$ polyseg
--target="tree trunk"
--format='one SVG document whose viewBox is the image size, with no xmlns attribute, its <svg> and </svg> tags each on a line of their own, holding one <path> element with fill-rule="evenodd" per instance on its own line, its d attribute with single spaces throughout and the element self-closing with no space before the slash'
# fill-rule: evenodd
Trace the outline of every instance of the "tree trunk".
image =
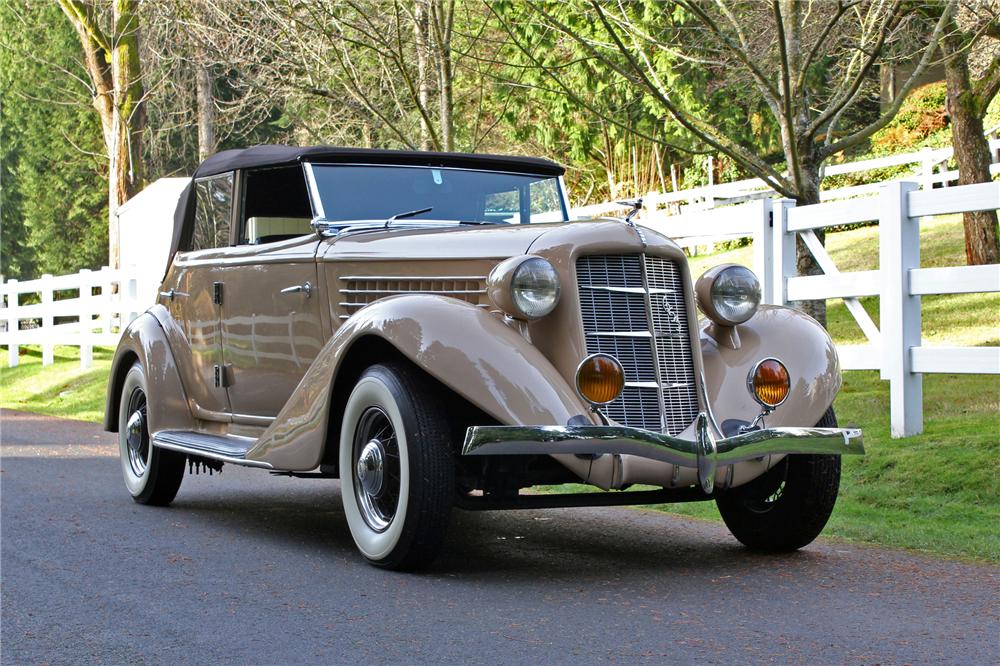
<svg viewBox="0 0 1000 666">
<path fill-rule="evenodd" d="M 214 94 L 212 78 L 208 68 L 203 65 L 197 65 L 196 76 L 196 88 L 199 162 L 203 161 L 216 151 Z"/>
<path fill-rule="evenodd" d="M 801 188 L 796 199 L 796 207 L 820 203 L 820 191 L 819 162 L 804 151 L 801 154 L 800 175 Z M 797 274 L 801 276 L 814 275 L 819 275 L 823 273 L 811 252 L 798 234 L 796 240 L 796 264 Z M 812 300 L 795 302 L 791 304 L 814 318 L 825 327 L 827 323 L 826 314 L 826 300 Z M 821 228 L 813 231 L 821 244 L 825 243 L 825 233 Z"/>
<path fill-rule="evenodd" d="M 112 267 L 120 267 L 120 251 L 116 209 L 140 190 L 143 179 L 142 136 L 145 125 L 145 109 L 139 50 L 139 32 L 138 9 L 136 0 L 117 0 L 113 6 L 114 38 L 111 62 L 111 71 L 114 95 L 113 111 L 114 115 L 112 143 L 109 147 L 109 174 L 111 198 L 108 203 L 111 220 L 109 238 L 109 262 Z"/>
<path fill-rule="evenodd" d="M 79 35 L 83 52 L 85 65 L 95 91 L 94 105 L 101 119 L 109 165 L 108 177 L 109 227 L 109 266 L 120 267 L 120 254 L 117 209 L 139 190 L 143 179 L 142 136 L 145 124 L 145 106 L 139 54 L 139 30 L 137 0 L 116 0 L 113 4 L 110 30 L 103 30 L 98 21 L 98 13 L 93 5 L 79 0 L 59 0 L 61 7 Z"/>
<path fill-rule="evenodd" d="M 430 82 L 427 74 L 429 46 L 429 11 L 426 0 L 417 0 L 414 9 L 414 30 L 417 72 L 418 96 L 418 103 L 421 107 L 420 122 L 420 150 L 433 150 L 433 145 L 429 126 L 426 118 L 429 114 L 430 88 Z"/>
<path fill-rule="evenodd" d="M 451 49 L 452 21 L 454 9 L 454 0 L 431 0 L 432 18 L 434 22 L 434 39 L 439 88 L 439 121 L 441 132 L 442 149 L 446 151 L 454 151 L 453 90 L 453 74 Z"/>
<path fill-rule="evenodd" d="M 983 118 L 985 107 L 974 93 L 969 71 L 967 52 L 945 40 L 946 55 L 945 68 L 947 91 L 947 103 L 950 119 L 954 156 L 959 169 L 959 185 L 989 182 L 992 180 L 989 170 L 991 162 L 988 140 L 984 135 Z M 964 223 L 966 260 L 969 265 L 1000 263 L 1000 246 L 998 242 L 998 221 L 996 212 L 992 210 L 964 213 Z"/>
</svg>

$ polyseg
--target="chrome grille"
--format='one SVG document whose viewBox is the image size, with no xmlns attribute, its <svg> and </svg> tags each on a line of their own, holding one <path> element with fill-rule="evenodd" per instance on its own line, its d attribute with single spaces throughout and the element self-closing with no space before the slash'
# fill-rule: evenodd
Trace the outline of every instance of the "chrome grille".
<svg viewBox="0 0 1000 666">
<path fill-rule="evenodd" d="M 595 255 L 578 258 L 576 267 L 582 318 L 588 354 L 605 353 L 615 356 L 625 369 L 626 385 L 623 395 L 605 407 L 606 416 L 623 425 L 674 434 L 681 432 L 695 419 L 698 409 L 693 360 L 685 305 L 683 280 L 675 262 L 663 258 L 643 255 Z"/>
</svg>

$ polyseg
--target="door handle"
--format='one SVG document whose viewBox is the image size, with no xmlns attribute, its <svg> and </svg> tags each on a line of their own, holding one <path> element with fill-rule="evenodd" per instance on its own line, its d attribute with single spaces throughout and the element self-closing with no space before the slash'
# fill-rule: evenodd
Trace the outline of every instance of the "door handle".
<svg viewBox="0 0 1000 666">
<path fill-rule="evenodd" d="M 187 293 L 178 291 L 172 288 L 167 291 L 163 291 L 159 292 L 159 295 L 172 301 L 177 297 L 182 296 L 187 296 Z"/>
<path fill-rule="evenodd" d="M 304 293 L 307 298 L 311 297 L 311 293 L 313 288 L 309 281 L 308 281 L 301 285 L 297 285 L 281 289 L 279 293 L 283 294 Z"/>
</svg>

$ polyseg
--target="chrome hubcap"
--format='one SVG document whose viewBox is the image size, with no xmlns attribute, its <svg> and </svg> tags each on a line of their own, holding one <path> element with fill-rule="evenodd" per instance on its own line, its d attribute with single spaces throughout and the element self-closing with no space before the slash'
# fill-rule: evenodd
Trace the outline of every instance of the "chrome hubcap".
<svg viewBox="0 0 1000 666">
<path fill-rule="evenodd" d="M 381 442 L 377 440 L 372 440 L 367 443 L 362 451 L 357 464 L 357 475 L 364 491 L 370 495 L 375 496 L 379 494 L 382 488 L 384 471 L 384 454 Z"/>
<path fill-rule="evenodd" d="M 353 462 L 354 490 L 361 515 L 367 525 L 376 532 L 383 532 L 389 527 L 396 513 L 400 492 L 400 461 L 398 444 L 395 431 L 387 414 L 379 407 L 370 407 L 360 416 L 353 443 Z"/>
<path fill-rule="evenodd" d="M 130 415 L 127 422 L 125 432 L 126 447 L 130 466 L 135 475 L 141 477 L 145 471 L 149 461 L 150 448 L 146 418 L 146 401 L 144 393 L 140 390 L 136 390 L 129 399 L 129 407 Z"/>
</svg>

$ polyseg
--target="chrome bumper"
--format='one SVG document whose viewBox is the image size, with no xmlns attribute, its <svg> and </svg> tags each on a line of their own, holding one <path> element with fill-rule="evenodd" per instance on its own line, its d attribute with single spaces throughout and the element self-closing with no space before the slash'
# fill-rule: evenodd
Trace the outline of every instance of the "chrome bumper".
<svg viewBox="0 0 1000 666">
<path fill-rule="evenodd" d="M 468 428 L 462 455 L 603 454 L 626 454 L 656 460 L 684 467 L 697 468 L 700 485 L 707 494 L 713 492 L 717 467 L 777 454 L 807 454 L 860 455 L 864 453 L 862 431 L 858 429 L 780 427 L 759 430 L 716 440 L 709 429 L 707 416 L 702 412 L 696 419 L 695 440 L 683 439 L 647 430 L 617 426 L 481 426 Z"/>
</svg>

